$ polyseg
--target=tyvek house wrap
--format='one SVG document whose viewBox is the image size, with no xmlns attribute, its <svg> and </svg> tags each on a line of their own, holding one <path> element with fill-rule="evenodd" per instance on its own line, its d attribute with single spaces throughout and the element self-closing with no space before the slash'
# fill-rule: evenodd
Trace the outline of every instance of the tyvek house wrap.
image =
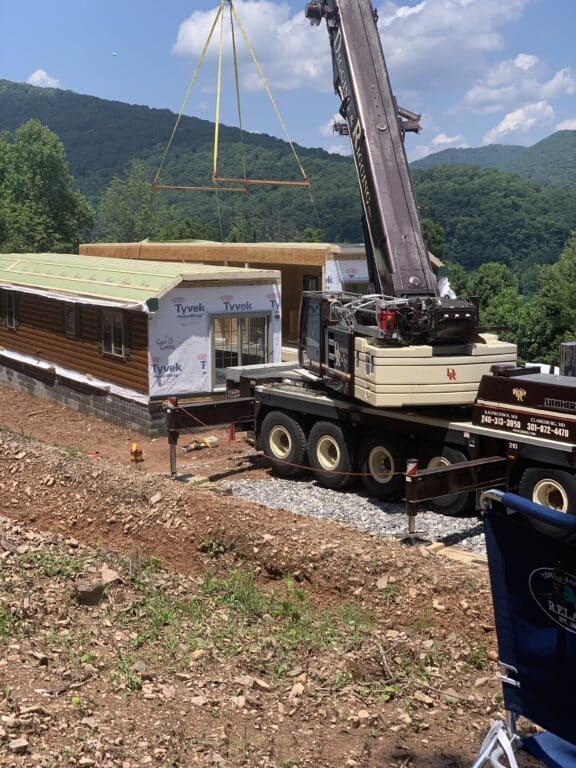
<svg viewBox="0 0 576 768">
<path fill-rule="evenodd" d="M 339 292 L 343 290 L 342 285 L 344 281 L 368 282 L 369 278 L 367 264 L 365 259 L 353 259 L 355 260 L 341 259 L 335 260 L 327 258 L 325 266 L 325 290 L 330 291 Z"/>
<path fill-rule="evenodd" d="M 281 362 L 281 301 L 280 288 L 276 283 L 253 285 L 200 285 L 189 287 L 179 286 L 171 290 L 159 300 L 159 310 L 149 316 L 149 343 L 148 347 L 149 391 L 151 397 L 209 392 L 214 390 L 212 320 L 214 316 L 264 314 L 268 317 L 268 362 Z"/>
</svg>

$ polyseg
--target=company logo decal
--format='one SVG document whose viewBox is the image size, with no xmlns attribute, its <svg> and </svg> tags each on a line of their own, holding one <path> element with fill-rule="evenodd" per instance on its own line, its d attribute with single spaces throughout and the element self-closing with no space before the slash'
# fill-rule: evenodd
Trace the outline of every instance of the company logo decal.
<svg viewBox="0 0 576 768">
<path fill-rule="evenodd" d="M 517 387 L 512 389 L 512 393 L 518 402 L 524 402 L 527 393 L 525 389 Z"/>
<path fill-rule="evenodd" d="M 153 357 L 152 360 L 152 371 L 155 378 L 159 381 L 161 380 L 164 383 L 172 382 L 178 379 L 184 372 L 184 368 L 181 362 L 167 363 L 161 362 L 161 358 Z"/>
<path fill-rule="evenodd" d="M 203 376 L 206 376 L 208 372 L 208 356 L 205 354 L 198 354 L 197 357 L 200 367 L 200 371 Z"/>
<path fill-rule="evenodd" d="M 252 302 L 248 301 L 242 302 L 234 302 L 234 295 L 224 295 L 220 297 L 220 299 L 224 307 L 224 310 L 228 312 L 248 312 L 253 310 Z"/>
<path fill-rule="evenodd" d="M 270 304 L 272 310 L 279 310 L 280 308 L 280 303 L 278 295 L 274 293 L 270 293 L 266 295 L 268 300 L 269 300 Z"/>
<path fill-rule="evenodd" d="M 206 313 L 206 307 L 204 303 L 200 301 L 189 300 L 184 297 L 174 297 L 173 302 L 178 320 L 182 320 L 197 319 L 203 317 Z"/>
<path fill-rule="evenodd" d="M 156 345 L 162 350 L 174 350 L 175 346 L 173 338 L 169 336 L 165 332 L 164 337 L 160 337 L 155 340 Z"/>
<path fill-rule="evenodd" d="M 576 634 L 576 575 L 553 568 L 547 567 L 534 570 L 529 577 L 529 586 L 532 597 L 549 619 L 569 632 Z"/>
<path fill-rule="evenodd" d="M 457 379 L 457 375 L 455 369 L 453 368 L 447 368 L 447 377 L 450 381 L 454 381 Z"/>
</svg>

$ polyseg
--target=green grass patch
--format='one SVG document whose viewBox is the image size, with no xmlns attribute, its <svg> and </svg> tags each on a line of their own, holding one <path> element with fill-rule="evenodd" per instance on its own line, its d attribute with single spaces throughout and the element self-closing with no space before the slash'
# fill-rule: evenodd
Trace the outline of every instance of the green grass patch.
<svg viewBox="0 0 576 768">
<path fill-rule="evenodd" d="M 52 578 L 69 579 L 73 578 L 84 571 L 86 564 L 83 558 L 76 556 L 72 556 L 67 553 L 50 548 L 26 553 L 20 556 L 20 561 L 23 566 L 35 569 L 40 576 L 44 576 Z"/>
</svg>

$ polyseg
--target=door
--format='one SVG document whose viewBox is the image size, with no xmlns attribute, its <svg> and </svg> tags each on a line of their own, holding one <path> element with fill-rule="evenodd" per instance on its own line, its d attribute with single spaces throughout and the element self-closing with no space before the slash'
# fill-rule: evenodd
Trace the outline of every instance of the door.
<svg viewBox="0 0 576 768">
<path fill-rule="evenodd" d="M 214 387 L 225 386 L 226 381 L 225 369 L 232 366 L 261 364 L 268 361 L 268 315 L 247 315 L 235 316 L 228 315 L 213 317 L 212 322 Z"/>
</svg>

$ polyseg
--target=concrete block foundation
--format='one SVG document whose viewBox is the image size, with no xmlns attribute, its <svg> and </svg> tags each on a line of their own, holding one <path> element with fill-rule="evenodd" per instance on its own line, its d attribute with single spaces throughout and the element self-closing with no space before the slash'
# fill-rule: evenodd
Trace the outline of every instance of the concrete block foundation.
<svg viewBox="0 0 576 768">
<path fill-rule="evenodd" d="M 42 399 L 58 402 L 77 411 L 98 417 L 152 437 L 166 435 L 165 417 L 161 409 L 161 402 L 140 403 L 102 390 L 85 383 L 79 382 L 60 376 L 52 369 L 41 369 L 29 364 L 0 355 L 0 383 Z"/>
</svg>

